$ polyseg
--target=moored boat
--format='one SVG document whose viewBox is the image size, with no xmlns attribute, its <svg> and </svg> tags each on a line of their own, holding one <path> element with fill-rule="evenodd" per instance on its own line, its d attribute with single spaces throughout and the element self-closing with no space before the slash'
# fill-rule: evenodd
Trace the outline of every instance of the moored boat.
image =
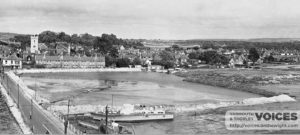
<svg viewBox="0 0 300 135">
<path fill-rule="evenodd" d="M 137 107 L 138 106 L 132 107 L 131 105 L 130 109 L 126 110 L 127 112 L 131 112 L 129 113 L 122 113 L 122 111 L 112 112 L 114 111 L 108 111 L 107 115 L 103 112 L 91 113 L 91 116 L 93 119 L 100 120 L 106 119 L 106 115 L 109 121 L 110 120 L 118 122 L 135 122 L 150 121 L 169 120 L 173 120 L 174 118 L 174 114 L 170 113 L 166 113 L 165 110 L 164 110 L 160 108 L 156 108 L 150 107 L 148 108 L 144 106 L 140 107 L 141 106 Z M 128 111 L 129 110 L 131 111 Z"/>
<path fill-rule="evenodd" d="M 112 120 L 118 122 L 135 122 L 150 121 L 167 120 L 172 120 L 174 119 L 174 115 L 172 114 L 133 114 L 129 115 L 108 115 L 108 120 Z M 101 120 L 105 119 L 105 115 L 103 116 L 104 115 L 91 114 L 92 118 L 97 120 Z"/>
</svg>

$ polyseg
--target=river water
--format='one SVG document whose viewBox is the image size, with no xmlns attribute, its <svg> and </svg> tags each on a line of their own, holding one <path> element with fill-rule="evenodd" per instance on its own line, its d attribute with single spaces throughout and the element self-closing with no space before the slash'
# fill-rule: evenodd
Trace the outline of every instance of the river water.
<svg viewBox="0 0 300 135">
<path fill-rule="evenodd" d="M 60 101 L 55 104 L 66 104 L 66 102 L 61 100 L 71 97 L 73 97 L 71 103 L 75 105 L 84 104 L 102 105 L 111 104 L 118 106 L 129 103 L 130 104 L 144 104 L 159 105 L 163 104 L 181 106 L 203 105 L 208 103 L 215 104 L 226 101 L 240 101 L 247 98 L 258 97 L 258 95 L 237 91 L 187 82 L 182 81 L 182 78 L 172 75 L 159 73 L 139 72 L 129 72 L 125 73 L 109 72 L 101 73 L 54 73 L 24 74 L 22 78 L 30 89 L 37 90 L 38 94 L 52 101 Z M 157 122 L 135 123 L 133 125 L 137 133 L 161 134 L 170 133 L 188 134 L 201 133 L 231 133 L 224 127 L 224 116 L 211 115 L 193 116 L 189 116 L 184 113 L 178 113 L 173 121 L 165 122 Z"/>
</svg>

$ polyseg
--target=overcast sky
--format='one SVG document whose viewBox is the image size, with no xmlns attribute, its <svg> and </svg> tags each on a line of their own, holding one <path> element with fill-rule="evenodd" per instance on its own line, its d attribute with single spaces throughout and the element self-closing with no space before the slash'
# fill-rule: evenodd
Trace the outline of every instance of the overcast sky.
<svg viewBox="0 0 300 135">
<path fill-rule="evenodd" d="M 300 37 L 300 0 L 1 0 L 0 11 L 0 31 L 31 34 L 39 33 L 45 30 L 49 30 L 58 32 L 63 31 L 70 34 L 75 33 L 90 33 L 94 35 L 100 35 L 103 33 L 113 33 L 122 38 L 172 39 L 196 39 L 219 38 L 295 38 Z"/>
</svg>

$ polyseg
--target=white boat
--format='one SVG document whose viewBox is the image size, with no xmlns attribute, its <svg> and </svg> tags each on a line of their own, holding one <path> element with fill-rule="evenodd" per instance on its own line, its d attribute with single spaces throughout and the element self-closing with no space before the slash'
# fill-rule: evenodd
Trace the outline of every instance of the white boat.
<svg viewBox="0 0 300 135">
<path fill-rule="evenodd" d="M 168 120 L 172 120 L 174 119 L 174 115 L 172 114 L 132 114 L 128 115 L 108 115 L 108 120 L 112 120 L 118 122 L 134 122 L 151 121 Z M 101 120 L 105 119 L 105 115 L 91 114 L 92 118 L 97 120 Z"/>
</svg>

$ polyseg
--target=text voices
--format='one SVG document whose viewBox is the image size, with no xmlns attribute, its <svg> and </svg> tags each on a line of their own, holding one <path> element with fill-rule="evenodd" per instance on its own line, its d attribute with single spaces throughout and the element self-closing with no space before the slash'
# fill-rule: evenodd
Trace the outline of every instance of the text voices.
<svg viewBox="0 0 300 135">
<path fill-rule="evenodd" d="M 260 120 L 270 121 L 268 120 L 276 120 L 281 121 L 281 120 L 283 121 L 294 120 L 294 121 L 298 119 L 297 114 L 298 113 L 288 113 L 290 112 L 283 113 L 277 112 L 279 113 L 271 113 L 265 112 L 267 113 L 255 113 L 255 115 L 257 119 L 257 120 L 261 121 Z"/>
</svg>

